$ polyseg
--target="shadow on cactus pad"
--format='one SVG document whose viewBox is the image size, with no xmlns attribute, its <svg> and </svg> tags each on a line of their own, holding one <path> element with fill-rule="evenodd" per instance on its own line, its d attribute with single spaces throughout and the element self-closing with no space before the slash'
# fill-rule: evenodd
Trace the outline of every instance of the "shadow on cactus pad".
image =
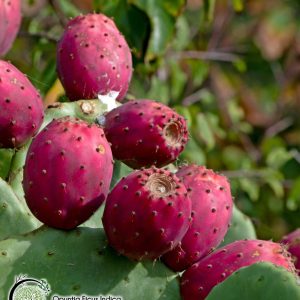
<svg viewBox="0 0 300 300">
<path fill-rule="evenodd" d="M 103 229 L 79 228 L 67 232 L 48 228 L 44 226 L 26 235 L 8 239 L 0 242 L 0 299 L 4 299 L 19 274 L 26 274 L 33 278 L 45 278 L 52 289 L 51 295 L 57 294 L 62 295 L 119 295 L 128 300 L 134 300 L 139 299 L 148 300 L 180 300 L 179 289 L 176 276 L 159 262 L 147 262 L 139 263 L 130 261 L 126 258 L 115 253 L 107 244 Z"/>
</svg>

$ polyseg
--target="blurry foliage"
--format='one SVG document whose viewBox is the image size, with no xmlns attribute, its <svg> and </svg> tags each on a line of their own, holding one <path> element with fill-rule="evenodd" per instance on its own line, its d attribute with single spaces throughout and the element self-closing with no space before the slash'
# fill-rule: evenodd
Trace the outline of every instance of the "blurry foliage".
<svg viewBox="0 0 300 300">
<path fill-rule="evenodd" d="M 185 151 L 176 163 L 193 162 L 221 171 L 230 178 L 237 206 L 255 221 L 259 237 L 279 239 L 284 233 L 300 225 L 300 94 L 300 5 L 298 0 L 279 1 L 239 0 L 190 0 L 186 2 L 182 0 L 150 0 L 38 1 L 26 0 L 37 7 L 25 7 L 22 28 L 13 48 L 6 57 L 22 70 L 39 89 L 48 102 L 54 101 L 56 88 L 60 94 L 62 89 L 57 83 L 55 60 L 56 43 L 63 31 L 63 26 L 70 17 L 93 10 L 107 14 L 113 18 L 125 36 L 132 50 L 135 70 L 128 98 L 154 98 L 173 107 L 187 118 L 190 131 L 190 141 Z M 10 152 L 1 152 L 0 176 L 7 176 L 7 167 L 3 166 L 4 154 L 9 165 Z"/>
</svg>

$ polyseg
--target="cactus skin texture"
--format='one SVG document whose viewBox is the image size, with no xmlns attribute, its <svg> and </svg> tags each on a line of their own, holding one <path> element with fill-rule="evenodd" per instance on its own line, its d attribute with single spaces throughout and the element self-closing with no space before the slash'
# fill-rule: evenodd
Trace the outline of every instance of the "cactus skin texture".
<svg viewBox="0 0 300 300">
<path fill-rule="evenodd" d="M 0 178 L 0 240 L 4 239 L 17 234 L 21 234 L 29 232 L 35 229 L 41 225 L 32 215 L 24 202 L 21 201 L 17 198 L 12 189 L 4 180 Z M 1 255 L 1 247 L 0 249 L 0 257 Z"/>
<path fill-rule="evenodd" d="M 63 231 L 44 226 L 30 233 L 0 241 L 0 299 L 7 299 L 9 292 L 15 281 L 15 277 L 21 274 L 28 274 L 28 277 L 39 279 L 45 278 L 51 287 L 52 293 L 47 299 L 52 299 L 54 294 L 59 295 L 64 295 L 63 299 L 71 299 L 70 295 L 75 295 L 82 299 L 81 295 L 90 295 L 87 299 L 100 299 L 100 295 L 120 295 L 125 300 L 135 300 L 139 299 L 148 300 L 180 300 L 179 285 L 173 273 L 158 261 L 154 264 L 150 261 L 138 263 L 130 261 L 125 257 L 119 255 L 108 246 L 103 230 L 79 227 L 70 231 Z"/>
<path fill-rule="evenodd" d="M 251 300 L 255 299 L 258 300 L 276 299 L 281 300 L 300 300 L 300 290 L 299 279 L 292 273 L 281 267 L 279 267 L 271 263 L 263 262 L 259 262 L 247 267 L 243 267 L 229 276 L 226 280 L 215 287 L 205 300 Z"/>
<path fill-rule="evenodd" d="M 179 245 L 174 249 L 163 256 L 163 260 L 165 264 L 175 271 L 183 271 L 217 247 L 224 237 L 227 231 L 232 215 L 232 208 L 233 206 L 230 185 L 226 177 L 217 174 L 203 166 L 191 165 L 180 169 L 176 174 L 183 182 L 189 192 L 189 196 L 192 202 L 192 216 L 193 220 L 189 229 Z"/>
<path fill-rule="evenodd" d="M 113 20 L 102 14 L 90 14 L 76 17 L 69 22 L 57 48 L 57 67 L 58 75 L 70 100 L 89 99 L 93 99 L 97 98 L 98 94 L 106 95 L 111 91 L 119 91 L 118 100 L 123 99 L 128 89 L 132 74 L 132 60 L 131 53 L 126 41 L 117 28 Z"/>
<path fill-rule="evenodd" d="M 112 158 L 112 154 L 108 143 L 101 128 L 95 124 L 91 125 L 81 120 L 68 117 L 54 120 L 41 131 L 32 142 L 28 151 L 24 171 L 24 180 L 23 185 L 25 194 L 25 198 L 29 208 L 39 220 L 49 226 L 64 229 L 72 229 L 84 222 L 98 209 L 105 199 L 109 190 L 113 167 Z"/>
<path fill-rule="evenodd" d="M 186 270 L 181 278 L 181 293 L 183 300 L 199 300 L 206 299 L 207 296 L 214 287 L 223 281 L 234 272 L 243 267 L 251 265 L 258 262 L 269 262 L 282 267 L 294 273 L 294 266 L 288 253 L 280 244 L 268 241 L 258 240 L 242 240 L 227 245 L 199 261 Z"/>
<path fill-rule="evenodd" d="M 1 108 L 0 113 L 0 148 L 18 148 L 27 142 L 38 130 L 42 123 L 44 116 L 42 100 L 38 92 L 25 75 L 18 70 L 18 69 L 8 62 L 0 60 L 0 104 Z"/>
<path fill-rule="evenodd" d="M 0 56 L 4 56 L 10 49 L 16 37 L 20 27 L 21 21 L 21 0 L 2 0 L 0 3 Z"/>
<path fill-rule="evenodd" d="M 300 275 L 300 229 L 296 229 L 296 230 L 283 237 L 281 243 L 285 244 L 287 246 L 287 250 L 291 253 L 294 261 L 295 266 L 299 275 Z"/>
<path fill-rule="evenodd" d="M 254 225 L 253 224 L 250 218 L 241 211 L 234 205 L 233 208 L 233 213 L 231 221 L 231 225 L 228 231 L 227 232 L 223 242 L 219 245 L 219 249 L 220 248 L 235 241 L 245 239 L 255 239 L 257 238 Z"/>
<path fill-rule="evenodd" d="M 108 238 L 109 244 L 120 253 L 134 260 L 151 259 L 157 258 L 177 245 L 186 232 L 190 224 L 191 202 L 187 195 L 186 188 L 172 172 L 154 168 L 135 171 L 119 181 L 119 182 L 111 192 L 107 199 L 103 217 L 103 225 Z"/>
<path fill-rule="evenodd" d="M 188 134 L 186 122 L 183 117 L 179 115 L 172 109 L 160 103 L 146 99 L 142 99 L 137 101 L 130 101 L 114 109 L 106 114 L 105 131 L 107 138 L 112 145 L 113 157 L 133 168 L 149 167 L 153 165 L 160 167 L 164 166 L 176 160 L 179 155 L 183 150 L 188 140 Z"/>
</svg>

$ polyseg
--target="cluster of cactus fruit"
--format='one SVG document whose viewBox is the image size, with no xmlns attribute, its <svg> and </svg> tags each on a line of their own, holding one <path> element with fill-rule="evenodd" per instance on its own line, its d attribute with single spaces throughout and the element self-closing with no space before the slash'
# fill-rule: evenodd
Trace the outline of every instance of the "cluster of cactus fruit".
<svg viewBox="0 0 300 300">
<path fill-rule="evenodd" d="M 53 291 L 60 294 L 118 294 L 127 299 L 179 299 L 179 289 L 183 300 L 216 299 L 247 299 L 255 299 L 255 288 L 234 296 L 236 281 L 246 286 L 250 277 L 263 275 L 272 279 L 260 283 L 260 291 L 264 291 L 277 280 L 276 285 L 282 287 L 275 296 L 282 297 L 290 287 L 290 298 L 274 298 L 271 293 L 269 299 L 299 299 L 300 291 L 293 261 L 286 248 L 296 257 L 300 256 L 299 230 L 282 240 L 288 246 L 268 241 L 257 240 L 252 223 L 234 207 L 229 180 L 223 176 L 205 167 L 192 164 L 169 170 L 168 165 L 176 161 L 188 141 L 188 131 L 185 119 L 172 109 L 156 101 L 145 99 L 127 101 L 107 112 L 107 105 L 94 98 L 114 92 L 118 101 L 124 100 L 132 75 L 132 61 L 129 47 L 112 20 L 102 14 L 90 14 L 77 17 L 70 21 L 57 47 L 57 68 L 59 77 L 71 102 L 57 104 L 44 111 L 40 95 L 26 77 L 10 63 L 0 60 L 0 148 L 16 148 L 8 183 L 0 179 L 0 279 L 0 299 L 4 297 L 13 282 L 13 276 L 23 273 L 38 277 L 46 277 Z M 126 170 L 124 176 L 113 187 L 111 183 L 118 166 Z M 9 43 L 3 40 L 0 31 L 0 54 L 7 49 Z M 1 8 L 6 2 L 0 1 L 0 16 L 4 12 Z M 98 125 L 99 115 L 103 116 L 104 122 Z M 224 239 L 222 248 L 216 249 Z M 41 272 L 45 267 L 50 273 Z M 104 205 L 101 225 L 101 209 Z M 61 278 L 62 284 L 56 279 Z"/>
</svg>

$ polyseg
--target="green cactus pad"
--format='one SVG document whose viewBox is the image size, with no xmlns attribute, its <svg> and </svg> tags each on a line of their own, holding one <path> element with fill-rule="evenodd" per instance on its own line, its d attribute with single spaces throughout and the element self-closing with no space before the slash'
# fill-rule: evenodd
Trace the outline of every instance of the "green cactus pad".
<svg viewBox="0 0 300 300">
<path fill-rule="evenodd" d="M 129 260 L 125 257 L 119 255 L 108 246 L 105 235 L 102 229 L 80 228 L 70 231 L 60 231 L 43 226 L 35 231 L 25 235 L 8 239 L 0 242 L 0 299 L 4 299 L 19 274 L 27 274 L 28 277 L 47 280 L 52 290 L 51 295 L 57 294 L 62 295 L 119 295 L 128 300 L 180 300 L 178 281 L 175 274 L 170 271 L 159 261 L 138 263 Z"/>
<path fill-rule="evenodd" d="M 244 267 L 235 272 L 224 281 L 215 287 L 211 292 L 206 299 L 209 300 L 254 300 L 300 300 L 300 290 L 299 279 L 292 273 L 281 267 L 276 266 L 270 263 L 264 263 L 257 263 L 248 267 Z"/>
<path fill-rule="evenodd" d="M 107 108 L 105 104 L 102 103 L 97 99 L 93 100 L 79 100 L 74 102 L 56 103 L 48 107 L 46 111 L 44 122 L 42 128 L 44 127 L 55 118 L 60 118 L 66 116 L 70 116 L 78 118 L 86 121 L 90 123 L 94 123 L 97 117 L 105 112 Z"/>
<path fill-rule="evenodd" d="M 13 235 L 25 233 L 31 231 L 35 229 L 39 226 L 39 222 L 29 211 L 27 207 L 17 198 L 12 189 L 5 181 L 0 178 L 0 240 L 1 240 L 10 236 Z"/>
<path fill-rule="evenodd" d="M 1 178 L 6 179 L 9 173 L 11 162 L 14 152 L 12 149 L 0 149 L 0 177 L 3 177 Z"/>
<path fill-rule="evenodd" d="M 219 248 L 224 246 L 235 241 L 245 239 L 256 239 L 256 234 L 254 226 L 252 222 L 249 217 L 244 214 L 235 206 L 233 208 L 233 214 L 231 222 L 231 226 L 228 231 L 225 237 L 223 242 L 220 244 Z"/>
</svg>

